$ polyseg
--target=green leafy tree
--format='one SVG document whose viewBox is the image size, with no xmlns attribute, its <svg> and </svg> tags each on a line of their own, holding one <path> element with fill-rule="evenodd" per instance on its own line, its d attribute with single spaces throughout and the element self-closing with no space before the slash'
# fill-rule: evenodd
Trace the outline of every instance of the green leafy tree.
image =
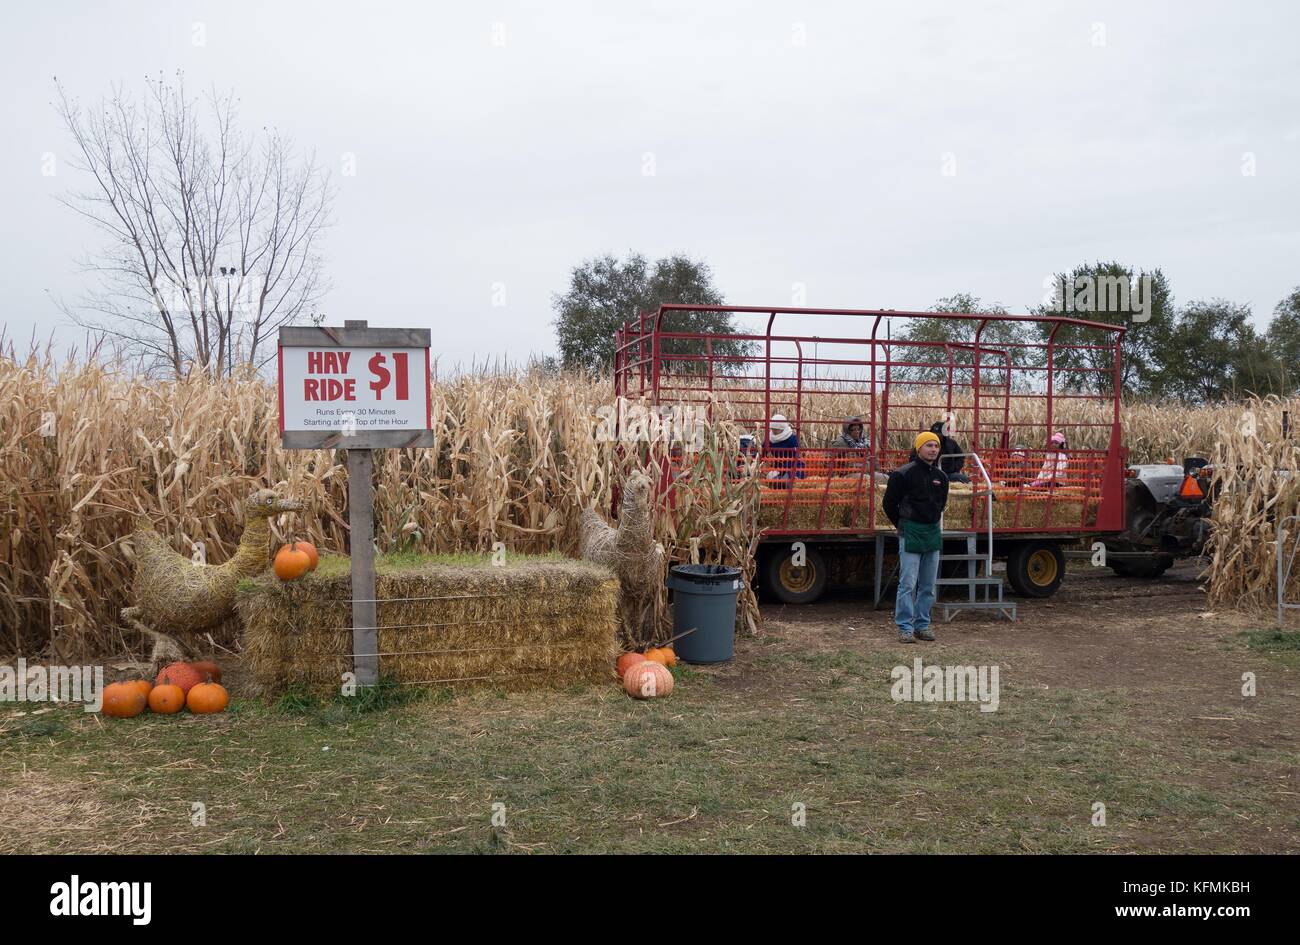
<svg viewBox="0 0 1300 945">
<path fill-rule="evenodd" d="M 723 296 L 715 287 L 709 265 L 678 254 L 649 263 L 645 256 L 632 252 L 623 262 L 608 254 L 584 261 L 572 271 L 569 290 L 552 298 L 561 360 L 565 368 L 600 372 L 612 369 L 615 344 L 614 334 L 625 322 L 636 323 L 641 312 L 655 312 L 661 303 L 724 305 Z M 725 312 L 677 313 L 663 323 L 666 331 L 739 334 L 730 314 Z M 683 339 L 664 339 L 662 353 L 705 354 L 704 343 Z M 739 355 L 749 352 L 752 346 L 744 341 L 715 342 L 712 347 L 714 355 Z M 726 362 L 715 365 L 715 371 L 727 370 Z M 683 362 L 672 369 L 679 370 L 695 362 Z"/>
<path fill-rule="evenodd" d="M 1126 327 L 1121 352 L 1121 392 L 1129 394 L 1148 392 L 1160 385 L 1156 375 L 1157 351 L 1171 329 L 1174 317 L 1173 300 L 1167 280 L 1160 269 L 1138 271 L 1114 261 L 1080 265 L 1068 273 L 1057 273 L 1053 278 L 1052 298 L 1032 310 L 1039 316 L 1062 316 Z M 1061 325 L 1054 336 L 1057 345 L 1098 345 L 1103 347 L 1088 349 L 1055 348 L 1052 367 L 1062 369 L 1053 380 L 1058 389 L 1109 392 L 1113 385 L 1113 332 L 1072 325 Z M 1035 328 L 1040 341 L 1046 342 L 1054 326 L 1043 322 Z"/>
<path fill-rule="evenodd" d="M 1193 301 L 1180 310 L 1159 354 L 1159 387 L 1156 392 L 1191 402 L 1205 402 L 1249 393 L 1268 393 L 1276 382 L 1276 370 L 1266 339 L 1258 335 L 1250 323 L 1250 307 L 1219 299 L 1208 301 Z"/>
<path fill-rule="evenodd" d="M 964 385 L 971 383 L 970 370 L 974 363 L 974 350 L 956 345 L 973 345 L 979 322 L 967 319 L 918 319 L 910 321 L 898 338 L 904 341 L 952 344 L 952 361 L 963 369 L 954 372 L 954 383 Z M 1004 345 L 1033 342 L 1032 333 L 1027 323 L 992 321 L 986 323 L 980 337 L 981 349 L 1007 350 Z M 988 304 L 968 293 L 959 293 L 937 300 L 929 310 L 938 313 L 975 313 L 1005 315 L 1008 311 L 1000 304 Z M 898 376 L 903 381 L 947 381 L 947 367 L 914 367 L 899 369 Z M 898 352 L 898 357 L 908 360 L 946 362 L 946 354 L 942 349 L 933 347 L 907 347 Z M 981 365 L 993 372 L 1004 363 L 993 351 L 982 351 Z M 1032 351 L 1011 350 L 1014 365 L 1020 365 L 1033 362 Z M 995 374 L 982 372 L 981 381 L 992 385 L 1000 380 Z M 1026 379 L 1021 375 L 1015 381 L 1022 382 Z"/>
<path fill-rule="evenodd" d="M 1300 287 L 1296 287 L 1291 294 L 1279 302 L 1275 308 L 1266 336 L 1270 357 L 1275 367 L 1275 390 L 1280 393 L 1293 393 L 1300 384 Z"/>
</svg>

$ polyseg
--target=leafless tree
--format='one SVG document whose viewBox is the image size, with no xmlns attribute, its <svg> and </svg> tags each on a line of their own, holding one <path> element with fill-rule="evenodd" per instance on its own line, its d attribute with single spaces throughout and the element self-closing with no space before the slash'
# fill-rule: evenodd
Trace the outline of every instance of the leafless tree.
<svg viewBox="0 0 1300 945">
<path fill-rule="evenodd" d="M 104 249 L 83 262 L 96 281 L 84 299 L 63 308 L 75 322 L 149 358 L 154 368 L 179 376 L 198 370 L 218 377 L 238 364 L 258 367 L 274 354 L 277 329 L 310 313 L 328 287 L 322 274 L 321 237 L 328 226 L 333 189 L 313 154 L 296 155 L 293 142 L 271 128 L 251 137 L 238 130 L 237 99 L 230 93 L 190 98 L 179 73 L 175 84 L 152 78 L 140 100 L 117 87 L 95 107 L 84 108 L 56 81 L 59 114 L 74 141 L 76 158 L 68 163 L 93 177 L 94 185 L 61 200 L 109 236 Z"/>
</svg>

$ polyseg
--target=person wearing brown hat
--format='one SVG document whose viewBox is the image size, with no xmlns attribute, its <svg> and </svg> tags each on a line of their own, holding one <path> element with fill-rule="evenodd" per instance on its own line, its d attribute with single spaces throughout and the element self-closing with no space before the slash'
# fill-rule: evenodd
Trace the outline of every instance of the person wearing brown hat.
<svg viewBox="0 0 1300 945">
<path fill-rule="evenodd" d="M 933 641 L 935 637 L 930 629 L 931 609 L 936 597 L 936 583 L 942 538 L 941 519 L 948 497 L 948 477 L 936 463 L 942 444 L 937 434 L 927 431 L 917 435 L 914 441 L 914 458 L 890 474 L 882 504 L 886 515 L 899 533 L 899 580 L 894 615 L 901 643 L 912 643 L 918 640 Z"/>
<path fill-rule="evenodd" d="M 842 431 L 838 438 L 831 443 L 834 458 L 833 475 L 855 475 L 867 470 L 869 463 L 870 442 L 865 433 L 863 417 L 853 416 L 845 419 L 842 425 Z"/>
</svg>

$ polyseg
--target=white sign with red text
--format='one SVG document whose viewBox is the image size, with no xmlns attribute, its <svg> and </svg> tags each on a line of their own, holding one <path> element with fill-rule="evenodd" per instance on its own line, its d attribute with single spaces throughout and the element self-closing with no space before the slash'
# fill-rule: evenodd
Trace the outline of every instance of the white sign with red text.
<svg viewBox="0 0 1300 945">
<path fill-rule="evenodd" d="M 280 347 L 280 373 L 281 431 L 296 431 L 357 433 L 385 431 L 421 432 L 430 428 L 429 354 L 427 348 L 353 347 Z"/>
</svg>

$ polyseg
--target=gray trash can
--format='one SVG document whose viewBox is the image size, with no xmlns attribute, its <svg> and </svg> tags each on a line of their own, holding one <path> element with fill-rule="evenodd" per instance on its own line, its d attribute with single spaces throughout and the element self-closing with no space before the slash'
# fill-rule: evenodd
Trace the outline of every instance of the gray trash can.
<svg viewBox="0 0 1300 945">
<path fill-rule="evenodd" d="M 694 632 L 675 640 L 673 646 L 676 654 L 683 662 L 701 664 L 725 662 L 732 658 L 738 592 L 745 586 L 740 569 L 717 565 L 673 565 L 668 578 L 668 587 L 674 591 L 673 637 L 695 628 Z"/>
</svg>

